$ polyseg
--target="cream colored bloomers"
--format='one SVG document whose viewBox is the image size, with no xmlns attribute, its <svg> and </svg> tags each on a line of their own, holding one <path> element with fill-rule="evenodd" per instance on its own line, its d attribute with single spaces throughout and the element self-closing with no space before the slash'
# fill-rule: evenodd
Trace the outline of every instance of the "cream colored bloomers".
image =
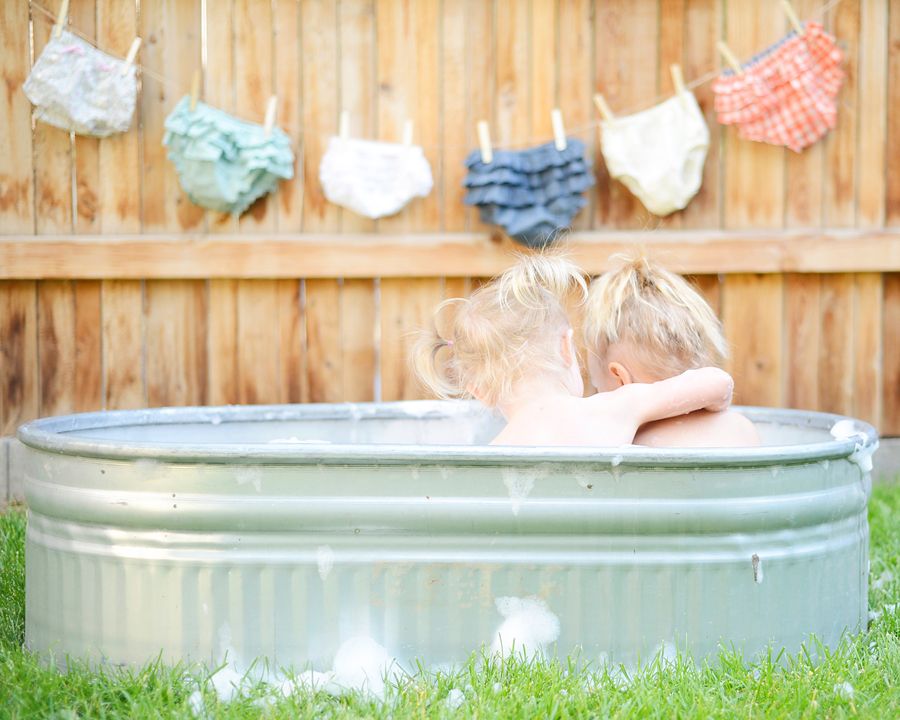
<svg viewBox="0 0 900 720">
<path fill-rule="evenodd" d="M 699 189 L 702 181 L 703 167 L 709 145 L 709 132 L 703 115 L 692 92 L 685 91 L 660 104 L 639 113 L 603 121 L 601 147 L 610 175 L 619 180 L 654 214 L 664 216 L 686 207 Z"/>
</svg>

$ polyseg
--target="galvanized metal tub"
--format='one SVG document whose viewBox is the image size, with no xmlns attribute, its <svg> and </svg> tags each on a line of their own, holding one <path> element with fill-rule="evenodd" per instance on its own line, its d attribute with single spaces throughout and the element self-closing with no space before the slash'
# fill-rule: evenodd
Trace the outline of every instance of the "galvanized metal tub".
<svg viewBox="0 0 900 720">
<path fill-rule="evenodd" d="M 760 448 L 668 451 L 629 447 L 614 450 L 492 447 L 483 444 L 498 429 L 497 419 L 471 403 L 414 402 L 404 403 L 161 409 L 83 414 L 39 420 L 23 426 L 25 489 L 29 512 L 26 553 L 26 645 L 37 652 L 133 664 L 155 658 L 217 662 L 226 647 L 245 659 L 263 657 L 278 666 L 328 668 L 340 644 L 355 635 L 374 639 L 402 662 L 455 663 L 505 633 L 500 643 L 542 644 L 544 652 L 633 663 L 672 643 L 700 658 L 714 654 L 721 643 L 752 654 L 771 646 L 796 650 L 812 633 L 830 646 L 867 623 L 867 501 L 871 486 L 866 461 L 877 444 L 873 427 L 852 420 L 853 437 L 834 439 L 830 433 L 838 415 L 745 407 L 769 445 Z M 545 636 L 525 641 L 520 630 L 537 622 Z"/>
</svg>

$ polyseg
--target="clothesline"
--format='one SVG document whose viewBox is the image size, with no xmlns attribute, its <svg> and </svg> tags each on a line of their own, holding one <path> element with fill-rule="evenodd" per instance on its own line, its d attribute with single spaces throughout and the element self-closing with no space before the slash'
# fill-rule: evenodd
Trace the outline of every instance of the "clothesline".
<svg viewBox="0 0 900 720">
<path fill-rule="evenodd" d="M 135 66 L 143 74 L 155 80 L 166 87 L 178 90 L 183 88 L 184 84 L 157 73 L 141 63 L 135 62 Z M 632 107 L 616 110 L 617 115 L 627 116 L 657 105 L 672 95 L 672 93 L 663 93 Z M 539 136 L 493 146 L 493 150 L 514 149 L 523 148 L 548 141 L 547 133 Z M 566 128 L 566 136 L 588 136 L 601 125 L 602 120 L 596 120 L 587 124 Z M 706 84 L 722 74 L 719 68 L 710 71 L 685 84 L 686 89 L 693 90 Z M 439 150 L 450 149 L 467 151 L 471 149 L 471 144 L 461 145 L 440 143 L 438 144 L 420 144 L 422 148 Z M 110 55 L 115 55 L 98 47 L 97 43 L 72 24 L 67 22 L 65 29 L 87 42 Z M 839 4 L 843 0 L 830 0 L 808 16 L 817 19 L 822 18 L 827 12 Z M 33 1 L 32 7 L 38 10 L 55 24 L 58 16 L 38 3 Z"/>
</svg>

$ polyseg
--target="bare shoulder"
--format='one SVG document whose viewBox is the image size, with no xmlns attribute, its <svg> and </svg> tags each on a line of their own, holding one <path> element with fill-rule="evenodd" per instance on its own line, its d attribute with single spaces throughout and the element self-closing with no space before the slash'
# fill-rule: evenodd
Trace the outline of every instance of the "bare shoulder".
<svg viewBox="0 0 900 720">
<path fill-rule="evenodd" d="M 635 443 L 652 447 L 754 447 L 760 444 L 759 435 L 753 423 L 739 412 L 730 410 L 721 412 L 713 412 L 699 411 L 683 416 L 671 418 L 642 425 L 635 436 Z"/>
</svg>

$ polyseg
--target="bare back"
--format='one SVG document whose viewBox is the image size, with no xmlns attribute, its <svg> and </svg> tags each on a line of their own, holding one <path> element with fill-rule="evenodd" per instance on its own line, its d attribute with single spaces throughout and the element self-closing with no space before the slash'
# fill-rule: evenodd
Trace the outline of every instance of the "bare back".
<svg viewBox="0 0 900 720">
<path fill-rule="evenodd" d="M 688 448 L 695 447 L 752 447 L 760 445 L 759 435 L 753 423 L 742 414 L 732 410 L 721 412 L 711 412 L 700 410 L 687 415 L 659 420 L 642 425 L 635 436 L 634 444 L 652 447 Z"/>
</svg>

